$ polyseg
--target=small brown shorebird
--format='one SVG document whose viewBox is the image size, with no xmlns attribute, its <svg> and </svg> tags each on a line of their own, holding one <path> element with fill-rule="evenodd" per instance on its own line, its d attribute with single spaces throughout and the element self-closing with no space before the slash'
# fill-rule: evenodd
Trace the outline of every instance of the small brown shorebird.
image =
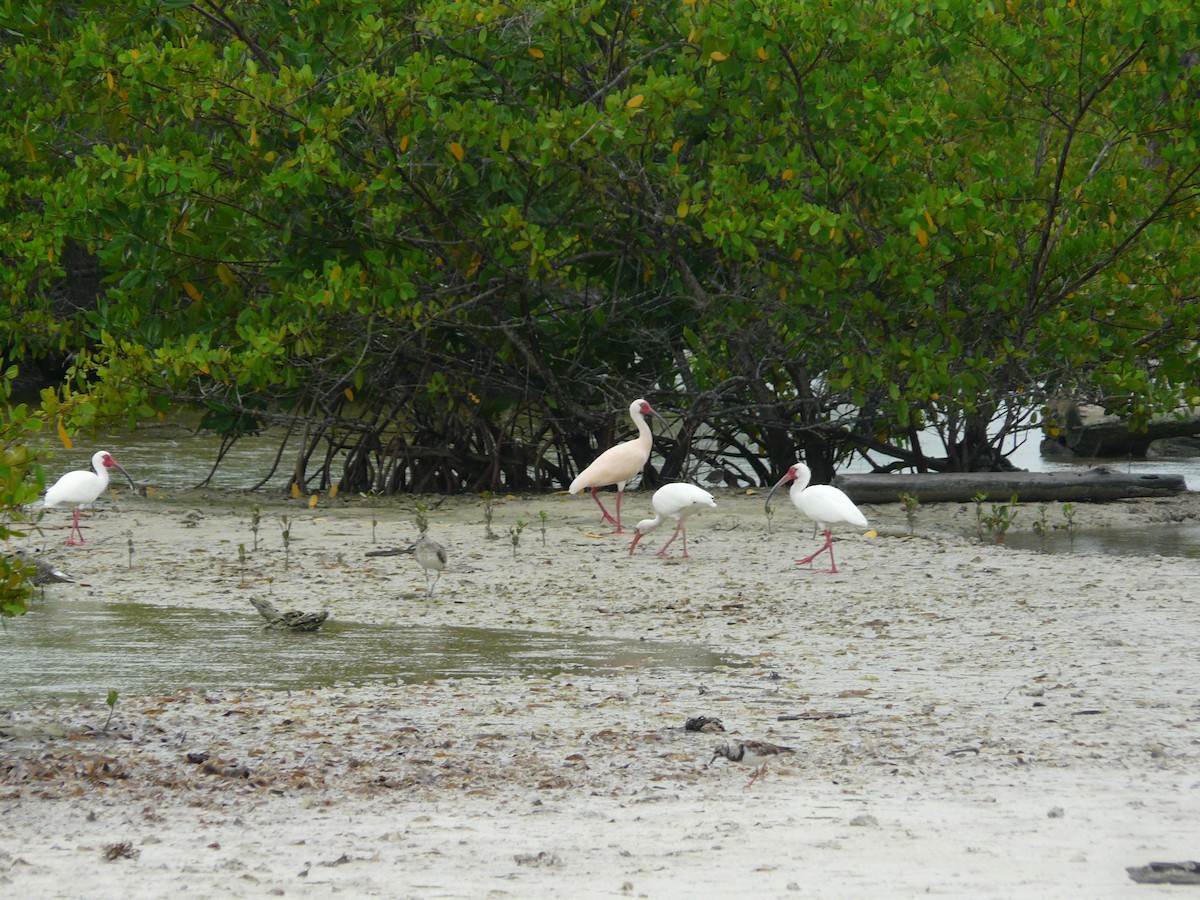
<svg viewBox="0 0 1200 900">
<path fill-rule="evenodd" d="M 768 763 L 782 754 L 795 753 L 795 748 L 778 745 L 763 741 L 750 740 L 746 741 L 723 743 L 716 748 L 709 765 L 719 757 L 724 757 L 732 762 L 758 767 L 748 783 L 747 788 L 766 772 Z"/>
<path fill-rule="evenodd" d="M 410 548 L 415 558 L 425 571 L 426 579 L 426 598 L 431 598 L 436 584 L 447 563 L 448 557 L 446 547 L 423 534 L 417 542 Z"/>
<path fill-rule="evenodd" d="M 47 561 L 35 555 L 31 555 L 24 550 L 17 550 L 11 556 L 25 566 L 26 572 L 26 579 L 32 586 L 40 588 L 43 598 L 45 585 L 59 583 L 74 583 L 74 578 Z"/>
</svg>

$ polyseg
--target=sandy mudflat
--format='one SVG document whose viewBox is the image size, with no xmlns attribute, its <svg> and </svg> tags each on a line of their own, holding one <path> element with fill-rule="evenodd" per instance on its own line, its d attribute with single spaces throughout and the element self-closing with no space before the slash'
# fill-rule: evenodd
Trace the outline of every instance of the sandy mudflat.
<svg viewBox="0 0 1200 900">
<path fill-rule="evenodd" d="M 794 567 L 792 558 L 815 548 L 810 526 L 784 500 L 768 536 L 761 496 L 718 495 L 719 508 L 695 518 L 689 530 L 691 561 L 653 555 L 668 533 L 651 534 L 630 558 L 627 537 L 600 534 L 591 500 L 563 495 L 502 499 L 493 512 L 497 540 L 484 539 L 484 502 L 454 497 L 429 513 L 431 534 L 450 548 L 451 562 L 431 601 L 423 598 L 424 576 L 410 557 L 365 558 L 365 552 L 416 537 L 411 503 L 265 501 L 259 550 L 239 573 L 237 546 L 252 540 L 245 497 L 198 493 L 122 499 L 87 519 L 88 549 L 64 548 L 65 529 L 47 531 L 48 554 L 85 584 L 51 587 L 54 603 L 79 598 L 248 611 L 247 596 L 268 592 L 281 608 L 329 609 L 335 619 L 373 623 L 454 624 L 691 642 L 746 661 L 705 674 L 641 668 L 615 674 L 469 680 L 287 692 L 232 690 L 121 698 L 107 733 L 104 702 L 0 711 L 0 893 L 16 897 L 667 897 L 1114 897 L 1195 896 L 1198 888 L 1136 885 L 1124 867 L 1200 858 L 1200 560 L 1024 552 L 978 542 L 971 504 L 921 508 L 911 537 L 899 506 L 867 507 L 875 537 L 844 533 L 836 544 L 840 575 Z M 1200 496 L 1079 506 L 1080 528 L 1196 523 Z M 721 736 L 684 731 L 687 717 L 719 717 L 730 739 L 766 739 L 798 748 L 750 786 L 748 769 L 709 759 Z M 624 510 L 627 525 L 647 514 L 649 495 L 630 493 Z M 279 514 L 291 521 L 290 565 L 284 570 Z M 529 522 L 514 558 L 506 530 L 519 519 Z M 1026 508 L 1015 526 L 1027 531 L 1036 513 Z"/>
</svg>

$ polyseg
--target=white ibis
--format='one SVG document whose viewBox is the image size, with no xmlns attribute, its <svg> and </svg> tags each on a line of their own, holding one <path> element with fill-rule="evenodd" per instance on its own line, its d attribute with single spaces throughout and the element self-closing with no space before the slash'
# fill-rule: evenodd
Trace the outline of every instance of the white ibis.
<svg viewBox="0 0 1200 900">
<path fill-rule="evenodd" d="M 426 579 L 426 597 L 431 598 L 437 582 L 447 563 L 448 557 L 446 547 L 423 534 L 417 542 L 411 548 L 415 558 L 425 571 Z M 432 584 L 430 580 L 432 575 Z"/>
<path fill-rule="evenodd" d="M 683 558 L 689 558 L 686 542 L 686 517 L 705 508 L 715 508 L 717 504 L 709 492 L 695 485 L 683 483 L 667 484 L 658 489 L 652 497 L 652 506 L 656 514 L 654 518 L 642 520 L 636 525 L 634 537 L 629 549 L 630 556 L 642 537 L 662 524 L 665 519 L 672 518 L 676 521 L 676 528 L 670 539 L 655 554 L 664 557 L 668 548 L 677 536 L 682 534 L 683 542 Z"/>
<path fill-rule="evenodd" d="M 649 458 L 653 439 L 651 430 L 645 419 L 648 415 L 663 419 L 645 399 L 637 399 L 629 406 L 629 414 L 638 431 L 638 437 L 610 448 L 602 453 L 572 481 L 569 487 L 569 494 L 576 494 L 589 487 L 592 497 L 600 508 L 603 518 L 614 525 L 617 533 L 623 533 L 621 522 L 621 506 L 625 484 L 644 468 Z M 617 486 L 616 519 L 611 516 L 598 497 L 599 488 L 612 484 Z"/>
<path fill-rule="evenodd" d="M 718 746 L 710 760 L 709 766 L 719 757 L 723 757 L 732 762 L 758 767 L 757 771 L 753 774 L 747 787 L 764 774 L 769 762 L 781 755 L 795 752 L 794 748 L 775 744 L 764 741 L 749 740 L 735 743 L 725 743 Z"/>
<path fill-rule="evenodd" d="M 795 481 L 790 490 L 790 499 L 799 511 L 812 520 L 824 531 L 825 542 L 817 551 L 807 557 L 795 561 L 797 565 L 810 564 L 821 553 L 828 549 L 831 563 L 830 573 L 837 573 L 832 544 L 832 526 L 842 524 L 866 527 L 868 523 L 865 517 L 845 493 L 830 485 L 809 485 L 811 470 L 802 463 L 795 463 L 768 493 L 766 500 L 768 507 L 775 490 L 788 481 Z"/>
<path fill-rule="evenodd" d="M 80 511 L 84 506 L 93 503 L 109 485 L 109 468 L 116 468 L 124 474 L 133 489 L 138 490 L 132 479 L 107 451 L 97 451 L 92 458 L 93 472 L 82 470 L 69 472 L 62 476 L 46 492 L 43 505 L 48 508 L 65 503 L 75 506 L 73 523 L 68 536 L 67 545 L 83 545 L 85 541 L 79 528 Z"/>
</svg>

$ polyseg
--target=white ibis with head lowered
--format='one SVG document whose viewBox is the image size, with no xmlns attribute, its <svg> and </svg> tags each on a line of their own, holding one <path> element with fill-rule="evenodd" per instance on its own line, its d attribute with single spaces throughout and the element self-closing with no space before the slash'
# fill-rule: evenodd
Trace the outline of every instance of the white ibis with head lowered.
<svg viewBox="0 0 1200 900">
<path fill-rule="evenodd" d="M 652 498 L 652 506 L 656 514 L 654 518 L 642 520 L 636 525 L 634 537 L 629 549 L 631 555 L 640 540 L 645 534 L 661 525 L 664 520 L 670 518 L 676 520 L 676 528 L 670 539 L 655 554 L 664 557 L 668 548 L 677 536 L 682 534 L 683 544 L 682 557 L 688 558 L 686 530 L 686 518 L 691 515 L 705 508 L 715 508 L 717 504 L 711 493 L 695 485 L 683 483 L 676 483 L 663 486 L 656 491 Z"/>
<path fill-rule="evenodd" d="M 811 564 L 815 557 L 828 549 L 831 563 L 830 573 L 837 573 L 832 544 L 832 526 L 843 524 L 866 528 L 869 522 L 845 493 L 830 485 L 809 485 L 811 470 L 801 462 L 790 467 L 786 474 L 773 486 L 766 499 L 768 507 L 775 490 L 788 481 L 794 481 L 790 491 L 790 499 L 799 511 L 812 520 L 824 531 L 825 542 L 817 551 L 807 557 L 795 560 L 797 565 Z"/>
<path fill-rule="evenodd" d="M 602 453 L 572 481 L 569 487 L 569 494 L 576 494 L 589 487 L 591 495 L 601 510 L 603 518 L 614 525 L 617 533 L 623 533 L 621 522 L 621 506 L 625 484 L 639 473 L 645 466 L 651 453 L 653 436 L 645 417 L 652 416 L 663 419 L 645 399 L 637 399 L 629 406 L 629 414 L 639 432 L 637 438 L 612 447 Z M 601 487 L 614 484 L 617 488 L 616 518 L 609 514 L 597 494 Z"/>
<path fill-rule="evenodd" d="M 43 506 L 49 508 L 65 503 L 75 506 L 73 523 L 68 536 L 67 545 L 83 545 L 85 541 L 79 528 L 80 511 L 86 505 L 93 503 L 107 489 L 109 482 L 109 468 L 116 468 L 124 474 L 133 489 L 138 490 L 132 479 L 107 451 L 97 451 L 92 458 L 93 471 L 79 470 L 66 473 L 46 491 Z"/>
</svg>

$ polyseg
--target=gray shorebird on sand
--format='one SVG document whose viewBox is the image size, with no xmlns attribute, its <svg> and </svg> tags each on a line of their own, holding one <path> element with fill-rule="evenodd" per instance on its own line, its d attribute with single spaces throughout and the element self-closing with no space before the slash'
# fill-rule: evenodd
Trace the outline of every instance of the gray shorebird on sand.
<svg viewBox="0 0 1200 900">
<path fill-rule="evenodd" d="M 447 564 L 448 556 L 446 548 L 423 533 L 418 540 L 406 548 L 370 551 L 365 554 L 369 557 L 380 557 L 412 554 L 425 573 L 426 579 L 426 598 L 432 597 L 434 587 Z"/>
<path fill-rule="evenodd" d="M 426 535 L 422 535 L 420 539 L 411 547 L 414 557 L 424 570 L 426 577 L 426 598 L 431 598 L 437 582 L 447 563 L 448 557 L 446 549 L 443 545 L 433 540 Z"/>
</svg>

